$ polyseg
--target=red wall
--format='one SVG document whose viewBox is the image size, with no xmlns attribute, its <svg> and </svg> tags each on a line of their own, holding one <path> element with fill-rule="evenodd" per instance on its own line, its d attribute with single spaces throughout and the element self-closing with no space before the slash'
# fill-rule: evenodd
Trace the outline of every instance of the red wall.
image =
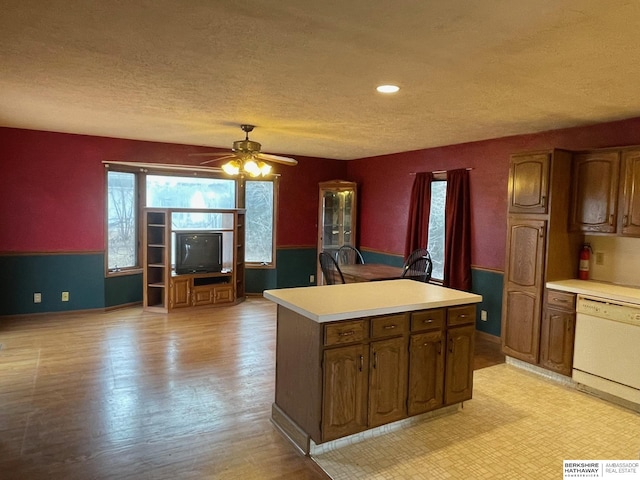
<svg viewBox="0 0 640 480">
<path fill-rule="evenodd" d="M 348 179 L 358 182 L 360 190 L 359 227 L 360 247 L 393 254 L 403 255 L 406 231 L 409 198 L 414 177 L 409 172 L 444 170 L 471 167 L 470 178 L 472 217 L 472 265 L 480 267 L 499 270 L 504 270 L 506 223 L 506 204 L 509 155 L 513 153 L 544 149 L 559 148 L 575 150 L 640 144 L 640 117 L 628 120 L 483 141 L 356 160 L 348 163 Z"/>
<path fill-rule="evenodd" d="M 622 121 L 395 154 L 346 162 L 342 161 L 300 157 L 297 167 L 276 166 L 276 171 L 281 174 L 277 231 L 279 247 L 295 246 L 312 247 L 316 245 L 318 182 L 339 178 L 359 183 L 359 247 L 391 254 L 403 255 L 410 192 L 413 180 L 409 172 L 471 167 L 473 265 L 498 270 L 504 269 L 508 160 L 511 153 L 551 148 L 582 149 L 640 144 L 640 118 Z M 204 150 L 200 147 L 5 128 L 0 128 L 0 252 L 104 251 L 104 160 L 197 164 L 188 154 Z"/>
<path fill-rule="evenodd" d="M 189 153 L 215 150 L 191 146 L 6 128 L 0 128 L 0 252 L 72 252 L 104 250 L 105 175 L 102 161 L 109 160 L 157 163 L 196 164 L 201 160 L 189 157 Z M 287 245 L 315 246 L 318 182 L 344 176 L 346 169 L 345 162 L 301 157 L 298 167 L 277 166 L 276 171 L 281 173 L 279 218 L 278 223 L 278 246 Z"/>
<path fill-rule="evenodd" d="M 335 179 L 344 179 L 348 162 L 337 160 L 322 160 L 296 156 L 299 164 L 294 167 L 282 166 L 278 165 L 276 170 L 282 174 L 280 179 L 277 232 L 278 247 L 294 246 L 315 247 L 317 243 L 317 229 L 319 182 Z"/>
</svg>

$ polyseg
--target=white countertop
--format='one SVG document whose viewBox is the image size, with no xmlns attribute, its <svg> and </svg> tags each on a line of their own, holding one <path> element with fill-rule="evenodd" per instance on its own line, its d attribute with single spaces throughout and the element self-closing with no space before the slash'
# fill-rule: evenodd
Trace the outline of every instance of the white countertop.
<svg viewBox="0 0 640 480">
<path fill-rule="evenodd" d="M 263 296 L 276 303 L 319 323 L 340 320 L 442 307 L 482 302 L 482 296 L 465 292 L 411 280 L 388 280 L 345 284 L 265 290 Z"/>
<path fill-rule="evenodd" d="M 640 288 L 637 288 L 609 283 L 586 280 L 569 279 L 569 280 L 552 281 L 545 284 L 547 288 L 579 294 L 591 295 L 602 298 L 638 304 L 640 304 Z"/>
</svg>

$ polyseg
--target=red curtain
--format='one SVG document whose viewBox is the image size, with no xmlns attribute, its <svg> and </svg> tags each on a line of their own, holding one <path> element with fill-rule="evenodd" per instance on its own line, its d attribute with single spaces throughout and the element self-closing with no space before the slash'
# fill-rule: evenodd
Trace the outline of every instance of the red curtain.
<svg viewBox="0 0 640 480">
<path fill-rule="evenodd" d="M 409 211 L 409 217 L 405 248 L 405 259 L 414 250 L 420 248 L 427 248 L 428 236 L 428 231 L 431 197 L 431 183 L 434 175 L 430 172 L 418 172 L 416 175 L 412 189 Z"/>
<path fill-rule="evenodd" d="M 469 172 L 465 169 L 447 171 L 446 209 L 445 214 L 445 248 L 444 271 L 444 286 L 467 291 L 471 290 L 471 249 Z"/>
</svg>

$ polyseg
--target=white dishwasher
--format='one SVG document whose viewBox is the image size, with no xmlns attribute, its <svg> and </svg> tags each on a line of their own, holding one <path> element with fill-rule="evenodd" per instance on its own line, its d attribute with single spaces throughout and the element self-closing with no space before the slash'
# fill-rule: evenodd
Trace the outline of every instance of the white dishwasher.
<svg viewBox="0 0 640 480">
<path fill-rule="evenodd" d="M 579 386 L 587 386 L 586 390 L 594 390 L 618 397 L 634 404 L 632 408 L 640 408 L 640 305 L 615 301 L 589 295 L 578 295 L 576 307 L 576 319 L 575 342 L 572 377 Z"/>
</svg>

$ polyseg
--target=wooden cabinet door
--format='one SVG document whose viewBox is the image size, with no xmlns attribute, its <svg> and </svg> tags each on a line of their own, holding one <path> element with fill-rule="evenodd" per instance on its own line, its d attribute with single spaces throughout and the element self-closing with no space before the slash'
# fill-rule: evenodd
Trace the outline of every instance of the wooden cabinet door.
<svg viewBox="0 0 640 480">
<path fill-rule="evenodd" d="M 551 308 L 547 308 L 543 317 L 541 327 L 540 366 L 570 377 L 572 370 L 572 365 L 574 345 L 575 327 L 575 313 L 560 310 Z"/>
<path fill-rule="evenodd" d="M 192 305 L 195 306 L 210 305 L 214 303 L 214 287 L 209 285 L 205 286 L 197 286 L 192 289 Z"/>
<path fill-rule="evenodd" d="M 572 193 L 572 201 L 570 215 L 570 229 L 574 231 L 612 233 L 616 231 L 616 221 L 620 164 L 620 153 L 615 152 L 595 152 L 576 155 L 573 160 Z"/>
<path fill-rule="evenodd" d="M 621 204 L 620 233 L 631 236 L 640 236 L 640 151 L 634 150 L 632 151 L 627 151 L 623 153 L 623 175 L 622 180 L 623 188 Z"/>
<path fill-rule="evenodd" d="M 407 381 L 407 346 L 405 337 L 398 337 L 385 340 L 375 341 L 370 344 L 370 372 L 369 395 L 369 428 L 392 422 L 406 417 Z"/>
<path fill-rule="evenodd" d="M 176 277 L 171 279 L 170 286 L 171 293 L 170 296 L 170 308 L 179 308 L 191 306 L 190 299 L 190 278 L 188 277 L 184 278 Z"/>
<path fill-rule="evenodd" d="M 546 153 L 535 154 L 517 155 L 512 156 L 510 163 L 509 182 L 508 186 L 509 194 L 509 213 L 539 213 L 543 214 L 547 212 L 549 183 L 550 154 Z"/>
<path fill-rule="evenodd" d="M 444 372 L 443 335 L 441 330 L 412 335 L 410 339 L 409 358 L 408 415 L 415 415 L 435 409 L 442 405 L 443 401 Z"/>
<path fill-rule="evenodd" d="M 521 288 L 537 289 L 542 283 L 543 268 L 545 245 L 546 222 L 542 220 L 532 220 L 524 218 L 509 218 L 507 245 L 508 253 L 505 282 Z"/>
<path fill-rule="evenodd" d="M 213 302 L 216 304 L 224 303 L 228 303 L 233 301 L 233 290 L 232 286 L 228 285 L 219 285 L 214 288 L 213 295 Z"/>
<path fill-rule="evenodd" d="M 473 362 L 475 330 L 475 325 L 467 325 L 467 326 L 451 328 L 447 330 L 447 344 L 445 378 L 445 389 L 444 398 L 445 404 L 452 404 L 471 399 L 472 395 L 473 379 Z"/>
<path fill-rule="evenodd" d="M 503 301 L 502 324 L 502 349 L 505 354 L 536 364 L 538 360 L 542 289 L 544 274 L 544 261 L 546 222 L 541 220 L 532 220 L 510 217 L 509 222 L 507 244 L 507 260 Z"/>
<path fill-rule="evenodd" d="M 367 428 L 367 398 L 368 388 L 369 346 L 364 344 L 354 345 L 325 350 L 323 357 L 323 389 L 322 412 L 322 440 L 326 441 L 353 434 L 361 431 Z"/>
</svg>

